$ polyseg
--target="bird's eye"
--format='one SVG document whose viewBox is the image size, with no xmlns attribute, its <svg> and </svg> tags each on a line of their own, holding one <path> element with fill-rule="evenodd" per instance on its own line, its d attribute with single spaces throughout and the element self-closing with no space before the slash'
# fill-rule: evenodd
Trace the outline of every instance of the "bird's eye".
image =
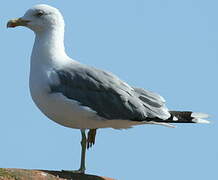
<svg viewBox="0 0 218 180">
<path fill-rule="evenodd" d="M 44 13 L 42 12 L 37 12 L 35 15 L 36 17 L 40 17 L 44 15 Z"/>
</svg>

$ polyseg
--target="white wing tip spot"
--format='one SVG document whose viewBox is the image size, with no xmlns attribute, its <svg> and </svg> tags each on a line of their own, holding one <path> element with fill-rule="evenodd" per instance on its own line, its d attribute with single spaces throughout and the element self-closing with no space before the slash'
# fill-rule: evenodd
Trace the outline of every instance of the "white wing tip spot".
<svg viewBox="0 0 218 180">
<path fill-rule="evenodd" d="M 178 119 L 175 115 L 173 118 L 173 121 L 178 121 Z"/>
</svg>

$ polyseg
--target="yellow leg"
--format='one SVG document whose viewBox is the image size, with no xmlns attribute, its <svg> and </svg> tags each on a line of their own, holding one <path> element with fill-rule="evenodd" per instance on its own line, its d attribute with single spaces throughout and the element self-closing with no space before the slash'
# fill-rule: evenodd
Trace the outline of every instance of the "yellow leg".
<svg viewBox="0 0 218 180">
<path fill-rule="evenodd" d="M 81 151 L 81 162 L 79 171 L 82 173 L 85 173 L 85 168 L 86 170 L 85 165 L 86 150 L 86 146 L 87 142 L 85 141 L 87 141 L 86 137 L 85 130 L 81 130 L 81 137 L 82 135 L 81 146 L 82 150 Z"/>
<path fill-rule="evenodd" d="M 86 136 L 85 131 L 84 129 L 81 129 L 81 138 L 82 136 L 81 141 L 81 161 L 79 170 L 62 170 L 63 172 L 74 173 L 80 173 L 84 174 L 86 169 L 85 166 L 86 152 L 87 140 Z"/>
</svg>

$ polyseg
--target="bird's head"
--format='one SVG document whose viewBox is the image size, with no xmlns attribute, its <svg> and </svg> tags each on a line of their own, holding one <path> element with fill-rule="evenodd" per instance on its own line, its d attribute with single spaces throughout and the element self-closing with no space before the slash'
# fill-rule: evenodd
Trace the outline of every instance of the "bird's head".
<svg viewBox="0 0 218 180">
<path fill-rule="evenodd" d="M 15 19 L 8 21 L 7 26 L 9 28 L 13 28 L 19 26 L 24 26 L 29 28 L 35 32 L 41 32 L 52 29 L 57 28 L 64 28 L 64 21 L 62 16 L 58 9 L 55 8 L 47 5 L 41 4 L 39 5 L 37 5 L 27 10 L 25 14 L 21 18 Z"/>
</svg>

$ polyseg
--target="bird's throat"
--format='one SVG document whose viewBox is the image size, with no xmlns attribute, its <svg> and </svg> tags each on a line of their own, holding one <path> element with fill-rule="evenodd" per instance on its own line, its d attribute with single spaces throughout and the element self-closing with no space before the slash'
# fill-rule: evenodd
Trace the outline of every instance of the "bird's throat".
<svg viewBox="0 0 218 180">
<path fill-rule="evenodd" d="M 36 33 L 35 40 L 32 53 L 32 58 L 37 59 L 41 57 L 45 57 L 48 59 L 53 59 L 51 58 L 60 56 L 62 57 L 66 55 L 65 51 L 64 42 L 64 31 L 57 29 L 56 30 L 52 30 L 43 32 Z"/>
</svg>

